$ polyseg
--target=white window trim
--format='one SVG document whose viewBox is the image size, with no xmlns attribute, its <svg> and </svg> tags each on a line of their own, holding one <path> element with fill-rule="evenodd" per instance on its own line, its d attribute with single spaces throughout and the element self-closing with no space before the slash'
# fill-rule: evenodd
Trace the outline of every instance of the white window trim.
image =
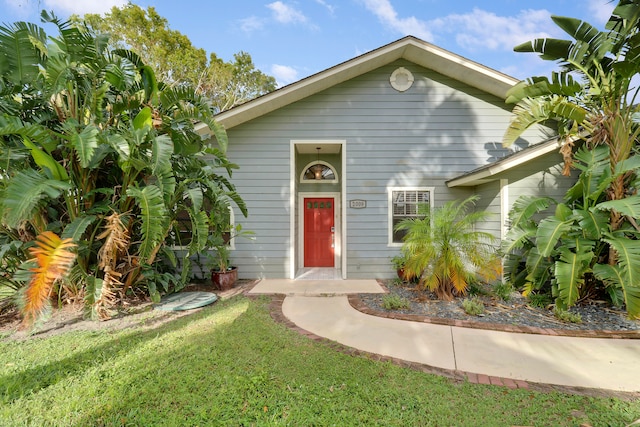
<svg viewBox="0 0 640 427">
<path fill-rule="evenodd" d="M 424 191 L 429 192 L 429 207 L 432 212 L 434 208 L 434 195 L 435 187 L 409 186 L 405 187 L 404 186 L 400 187 L 387 187 L 388 199 L 388 242 L 387 247 L 401 247 L 403 243 L 399 242 L 393 242 L 393 191 Z"/>
<path fill-rule="evenodd" d="M 302 170 L 299 180 L 299 182 L 304 184 L 311 183 L 317 184 L 324 183 L 338 183 L 339 181 L 337 172 L 335 168 L 329 163 L 325 161 L 321 160 L 314 160 L 316 161 L 309 162 Z M 304 179 L 304 175 L 308 169 L 317 164 L 321 164 L 331 169 L 333 173 L 335 178 L 331 180 L 325 180 L 319 179 L 321 180 Z"/>
</svg>

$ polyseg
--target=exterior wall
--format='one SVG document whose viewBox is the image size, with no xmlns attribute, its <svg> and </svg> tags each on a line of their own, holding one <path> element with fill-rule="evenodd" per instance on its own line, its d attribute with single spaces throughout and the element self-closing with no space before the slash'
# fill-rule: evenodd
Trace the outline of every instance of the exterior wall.
<svg viewBox="0 0 640 427">
<path fill-rule="evenodd" d="M 261 117 L 228 130 L 229 142 L 228 158 L 241 167 L 234 172 L 232 180 L 249 208 L 249 218 L 244 218 L 236 211 L 236 222 L 255 232 L 255 240 L 238 240 L 232 255 L 234 263 L 240 265 L 240 277 L 287 277 L 290 263 L 295 255 L 290 248 L 296 245 L 297 235 L 290 236 L 291 209 L 296 209 L 297 203 L 291 196 L 290 144 L 292 140 L 346 140 L 346 170 L 339 172 L 340 183 L 346 176 L 346 237 L 347 278 L 380 278 L 393 276 L 389 260 L 399 249 L 388 245 L 388 203 L 387 188 L 416 186 L 435 187 L 434 204 L 438 206 L 448 200 L 467 197 L 474 189 L 448 189 L 444 181 L 491 162 L 506 153 L 499 144 L 511 117 L 510 108 L 497 98 L 404 60 L 401 60 Z M 398 92 L 389 85 L 389 76 L 400 65 L 413 73 L 415 80 L 413 86 L 405 92 Z M 541 140 L 543 136 L 539 131 L 532 131 L 517 143 L 523 145 Z M 366 200 L 368 206 L 363 209 L 350 209 L 347 202 L 354 199 Z M 307 162 L 299 158 L 295 165 L 301 169 Z M 338 169 L 340 162 L 331 162 Z M 302 190 L 297 183 L 294 191 Z M 296 180 L 301 171 L 296 169 Z"/>
<path fill-rule="evenodd" d="M 566 192 L 576 181 L 580 171 L 572 170 L 572 177 L 566 177 L 562 175 L 563 162 L 560 153 L 554 152 L 521 166 L 517 170 L 510 173 L 509 180 L 509 207 L 521 196 L 526 195 L 547 196 L 561 202 Z"/>
<path fill-rule="evenodd" d="M 501 235 L 503 221 L 502 216 L 501 193 L 500 179 L 489 183 L 478 186 L 475 189 L 475 193 L 479 195 L 480 199 L 476 204 L 476 211 L 484 210 L 490 212 L 491 214 L 490 218 L 484 223 L 477 224 L 476 229 L 480 231 L 491 233 L 496 239 L 500 239 Z"/>
</svg>

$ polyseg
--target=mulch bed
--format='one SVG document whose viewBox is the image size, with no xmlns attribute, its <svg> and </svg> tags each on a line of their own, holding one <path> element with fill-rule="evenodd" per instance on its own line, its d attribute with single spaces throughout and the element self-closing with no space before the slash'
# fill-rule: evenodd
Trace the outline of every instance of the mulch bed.
<svg viewBox="0 0 640 427">
<path fill-rule="evenodd" d="M 385 310 L 383 303 L 384 294 L 362 294 L 351 297 L 351 303 L 358 309 L 367 313 L 386 317 L 497 330 L 503 330 L 530 333 L 543 333 L 557 335 L 618 337 L 616 338 L 640 338 L 640 321 L 629 320 L 623 308 L 614 307 L 604 301 L 596 301 L 584 302 L 570 308 L 570 312 L 580 314 L 582 320 L 579 324 L 563 321 L 556 318 L 551 307 L 547 308 L 531 307 L 520 293 L 514 291 L 507 302 L 491 295 L 480 295 L 476 296 L 484 303 L 485 310 L 483 314 L 477 316 L 467 315 L 462 306 L 463 298 L 457 298 L 450 302 L 438 300 L 434 294 L 428 291 L 421 291 L 411 284 L 395 285 L 392 280 L 382 282 L 390 294 L 410 301 L 410 308 L 399 310 Z"/>
</svg>

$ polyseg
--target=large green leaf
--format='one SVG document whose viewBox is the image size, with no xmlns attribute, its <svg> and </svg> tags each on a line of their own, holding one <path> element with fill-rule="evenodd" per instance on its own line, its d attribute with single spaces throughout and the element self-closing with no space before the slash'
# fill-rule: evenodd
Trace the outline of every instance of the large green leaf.
<svg viewBox="0 0 640 427">
<path fill-rule="evenodd" d="M 614 210 L 626 216 L 634 218 L 640 218 L 640 195 L 633 195 L 620 200 L 614 200 L 600 203 L 593 208 L 602 211 L 609 211 Z"/>
<path fill-rule="evenodd" d="M 582 107 L 564 97 L 554 95 L 546 97 L 530 98 L 522 99 L 516 106 L 513 111 L 514 115 L 503 137 L 502 145 L 506 147 L 511 145 L 528 129 L 535 124 L 542 123 L 551 119 L 561 119 L 573 121 L 578 124 L 582 124 L 585 120 L 587 116 L 587 111 Z"/>
<path fill-rule="evenodd" d="M 34 170 L 27 170 L 17 172 L 10 181 L 2 195 L 1 205 L 2 209 L 2 215 L 7 225 L 12 228 L 17 227 L 22 221 L 32 219 L 35 212 L 39 207 L 41 201 L 46 200 L 54 200 L 58 198 L 63 191 L 71 189 L 71 185 L 65 182 L 53 179 L 49 179 Z"/>
<path fill-rule="evenodd" d="M 589 252 L 584 253 L 575 253 L 566 248 L 560 248 L 560 259 L 555 262 L 555 276 L 558 289 L 558 297 L 561 301 L 563 306 L 568 307 L 573 306 L 580 296 L 580 288 L 584 282 L 584 274 L 589 265 L 589 263 L 593 257 L 593 253 Z"/>
<path fill-rule="evenodd" d="M 572 41 L 550 38 L 545 39 L 536 39 L 532 41 L 526 42 L 514 47 L 514 51 L 519 52 L 537 53 L 541 55 L 539 56 L 545 60 L 558 61 L 565 59 L 569 56 L 569 51 L 572 45 Z"/>
<path fill-rule="evenodd" d="M 631 239 L 624 237 L 615 237 L 610 235 L 606 238 L 602 240 L 606 242 L 617 252 L 618 258 L 618 264 L 624 271 L 625 284 L 636 287 L 640 287 L 640 241 Z"/>
<path fill-rule="evenodd" d="M 31 82 L 37 78 L 40 72 L 39 64 L 42 64 L 42 50 L 46 42 L 46 35 L 43 29 L 33 24 L 21 22 L 8 26 L 0 26 L 0 75 L 13 85 L 20 86 Z"/>
<path fill-rule="evenodd" d="M 536 239 L 537 247 L 541 255 L 545 257 L 550 256 L 554 250 L 560 238 L 572 228 L 572 221 L 562 221 L 554 217 L 548 217 L 540 221 L 536 235 Z"/>
<path fill-rule="evenodd" d="M 157 184 L 161 191 L 163 195 L 165 202 L 166 206 L 171 206 L 176 203 L 176 178 L 170 164 L 169 164 L 162 168 L 157 170 L 155 174 L 157 178 Z"/>
<path fill-rule="evenodd" d="M 605 232 L 609 232 L 609 215 L 605 213 L 591 209 L 587 210 L 573 210 L 581 229 L 584 237 L 588 239 L 599 240 Z"/>
<path fill-rule="evenodd" d="M 192 239 L 189 246 L 189 255 L 194 255 L 201 252 L 205 249 L 209 232 L 209 223 L 207 213 L 201 210 L 195 212 L 192 208 L 188 210 L 192 224 L 191 229 Z"/>
<path fill-rule="evenodd" d="M 85 216 L 81 216 L 77 218 L 66 226 L 61 236 L 62 239 L 70 238 L 76 243 L 80 241 L 83 237 L 84 233 L 89 226 L 96 221 L 97 217 L 93 215 L 87 215 Z"/>
<path fill-rule="evenodd" d="M 68 181 L 69 177 L 64 167 L 61 165 L 50 155 L 36 146 L 28 137 L 24 137 L 23 142 L 26 147 L 30 149 L 33 158 L 37 165 L 47 171 L 51 178 L 61 181 Z"/>
<path fill-rule="evenodd" d="M 140 209 L 140 217 L 139 215 L 142 239 L 140 243 L 139 254 L 145 264 L 153 254 L 156 247 L 164 241 L 167 230 L 168 218 L 168 213 L 164 204 L 162 194 L 159 188 L 153 184 L 140 189 L 136 187 L 131 187 L 127 189 L 127 195 L 135 198 L 136 202 Z"/>
<path fill-rule="evenodd" d="M 552 264 L 549 258 L 541 255 L 537 248 L 535 247 L 528 251 L 526 262 L 526 267 L 528 274 L 526 277 L 526 290 L 537 290 L 542 288 L 550 277 L 550 268 Z"/>
<path fill-rule="evenodd" d="M 172 140 L 166 135 L 160 135 L 152 139 L 152 171 L 155 175 L 159 171 L 169 166 L 171 157 L 174 150 L 174 146 Z"/>
<path fill-rule="evenodd" d="M 509 214 L 509 227 L 517 227 L 526 222 L 532 220 L 534 214 L 546 210 L 551 205 L 556 203 L 554 199 L 547 197 L 521 196 L 514 202 L 512 209 Z"/>
<path fill-rule="evenodd" d="M 525 227 L 517 226 L 515 227 L 511 227 L 505 237 L 501 243 L 501 249 L 504 254 L 508 254 L 512 252 L 523 248 L 525 244 L 530 241 L 535 237 L 536 231 L 535 227 Z"/>
<path fill-rule="evenodd" d="M 152 128 L 152 110 L 148 107 L 144 107 L 136 116 L 133 121 L 133 126 L 135 130 L 140 130 L 146 127 Z"/>
<path fill-rule="evenodd" d="M 71 136 L 71 143 L 75 150 L 82 168 L 87 168 L 91 162 L 95 151 L 98 145 L 98 129 L 92 125 L 87 125 L 80 133 L 74 132 Z"/>
<path fill-rule="evenodd" d="M 621 290 L 628 315 L 632 318 L 636 319 L 640 319 L 640 286 L 635 286 L 627 283 L 624 269 L 618 265 L 595 264 L 593 268 L 594 275 L 608 285 L 613 286 Z"/>
</svg>

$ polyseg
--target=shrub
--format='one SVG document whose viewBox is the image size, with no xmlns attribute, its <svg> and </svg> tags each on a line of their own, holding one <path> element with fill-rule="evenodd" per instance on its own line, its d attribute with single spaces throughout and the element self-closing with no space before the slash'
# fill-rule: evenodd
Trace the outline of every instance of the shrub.
<svg viewBox="0 0 640 427">
<path fill-rule="evenodd" d="M 484 305 L 482 301 L 476 297 L 467 298 L 462 301 L 462 305 L 465 312 L 469 315 L 477 316 L 483 313 L 485 309 Z"/>
<path fill-rule="evenodd" d="M 504 301 L 509 301 L 511 297 L 511 293 L 513 292 L 513 288 L 510 284 L 502 282 L 503 283 L 497 283 L 497 284 L 493 286 L 493 294 L 497 297 Z"/>
<path fill-rule="evenodd" d="M 407 299 L 398 295 L 393 294 L 383 295 L 382 302 L 384 310 L 393 310 L 410 309 L 410 301 Z"/>
<path fill-rule="evenodd" d="M 556 307 L 554 310 L 554 314 L 556 318 L 564 322 L 577 323 L 582 323 L 582 319 L 580 314 L 567 311 Z"/>
<path fill-rule="evenodd" d="M 396 230 L 406 231 L 402 251 L 406 257 L 405 270 L 406 275 L 419 277 L 421 286 L 432 291 L 441 299 L 452 301 L 454 296 L 466 294 L 470 283 L 479 275 L 486 280 L 493 280 L 501 274 L 501 262 L 491 244 L 495 238 L 489 233 L 476 230 L 475 224 L 486 220 L 491 214 L 486 211 L 473 211 L 473 207 L 479 196 L 473 196 L 461 201 L 451 201 L 438 208 L 431 209 L 428 205 L 419 207 L 419 211 L 424 217 L 405 219 L 397 225 Z"/>
<path fill-rule="evenodd" d="M 544 293 L 536 294 L 533 293 L 528 295 L 528 300 L 530 305 L 534 307 L 544 308 L 548 307 L 551 303 L 552 301 L 550 296 Z"/>
</svg>

